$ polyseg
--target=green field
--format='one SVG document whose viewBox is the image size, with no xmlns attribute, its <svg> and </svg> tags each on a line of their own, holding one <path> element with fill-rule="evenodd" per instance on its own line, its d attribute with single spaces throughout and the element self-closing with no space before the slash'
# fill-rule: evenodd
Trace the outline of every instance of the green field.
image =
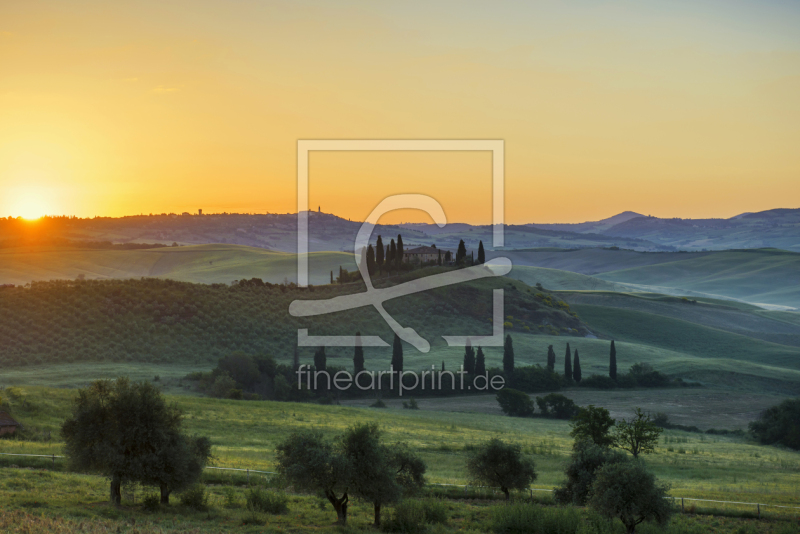
<svg viewBox="0 0 800 534">
<path fill-rule="evenodd" d="M 48 247 L 0 248 L 0 283 L 23 285 L 32 281 L 73 280 L 82 275 L 87 279 L 123 279 L 147 277 L 170 279 L 198 283 L 229 283 L 234 280 L 258 278 L 271 283 L 281 283 L 285 280 L 297 281 L 297 255 L 238 245 L 195 245 L 138 250 L 108 250 Z M 313 284 L 326 284 L 330 282 L 330 271 L 337 277 L 340 266 L 351 271 L 356 268 L 353 255 L 341 252 L 315 252 L 309 254 L 309 281 Z"/>
<path fill-rule="evenodd" d="M 355 422 L 377 421 L 385 431 L 389 442 L 404 441 L 418 451 L 427 462 L 429 483 L 467 484 L 464 463 L 470 445 L 495 437 L 517 442 L 534 458 L 539 476 L 533 487 L 547 490 L 560 483 L 571 444 L 568 424 L 564 421 L 513 418 L 489 414 L 426 410 L 377 409 L 288 403 L 235 401 L 181 396 L 171 397 L 183 410 L 188 431 L 210 437 L 214 444 L 214 465 L 272 471 L 275 445 L 292 431 L 311 428 L 332 436 Z M 674 496 L 800 506 L 800 454 L 752 444 L 743 438 L 700 435 L 676 431 L 666 431 L 656 452 L 645 460 L 659 478 L 671 483 Z M 162 521 L 164 515 L 144 516 L 129 504 L 116 512 L 102 503 L 107 497 L 107 482 L 102 478 L 65 473 L 60 459 L 53 470 L 46 461 L 0 456 L 0 510 L 30 509 L 32 501 L 39 502 L 36 513 L 81 519 L 106 517 L 116 521 L 136 517 L 140 521 Z M 18 418 L 37 432 L 49 431 L 54 438 L 50 441 L 0 440 L 0 453 L 60 454 L 61 450 L 57 431 L 68 410 L 75 390 L 25 387 L 26 404 L 11 407 Z M 240 526 L 243 511 L 225 510 L 223 492 L 226 485 L 243 483 L 243 477 L 209 472 L 214 512 L 206 517 L 206 527 L 233 528 Z M 311 497 L 293 496 L 290 515 L 271 519 L 276 527 L 310 528 L 330 525 L 332 512 L 328 509 L 299 514 L 314 503 Z M 480 523 L 480 517 L 459 516 L 469 504 L 452 503 L 453 528 L 469 528 L 470 521 Z M 368 523 L 369 507 L 355 501 L 351 529 Z M 176 509 L 165 516 L 190 523 L 203 517 Z M 11 465 L 38 465 L 45 470 L 14 469 Z M 483 513 L 492 501 L 473 501 Z M 741 508 L 730 504 L 728 513 L 741 513 Z M 773 508 L 773 518 L 786 515 Z"/>
</svg>

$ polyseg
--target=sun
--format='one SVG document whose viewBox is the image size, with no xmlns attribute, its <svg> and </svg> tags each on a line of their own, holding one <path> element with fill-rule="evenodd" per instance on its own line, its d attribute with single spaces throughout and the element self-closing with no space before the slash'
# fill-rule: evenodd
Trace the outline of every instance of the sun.
<svg viewBox="0 0 800 534">
<path fill-rule="evenodd" d="M 21 196 L 14 202 L 13 209 L 16 215 L 20 216 L 24 219 L 29 220 L 35 220 L 40 218 L 47 214 L 48 208 L 46 201 L 39 195 L 29 193 Z"/>
</svg>

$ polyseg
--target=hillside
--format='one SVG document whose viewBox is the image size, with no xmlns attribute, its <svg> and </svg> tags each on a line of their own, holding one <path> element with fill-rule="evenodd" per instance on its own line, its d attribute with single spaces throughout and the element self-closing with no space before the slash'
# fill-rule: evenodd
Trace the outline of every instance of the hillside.
<svg viewBox="0 0 800 534">
<path fill-rule="evenodd" d="M 73 280 L 81 276 L 87 279 L 122 279 L 146 277 L 162 278 L 199 283 L 229 283 L 234 280 L 257 278 L 273 283 L 281 283 L 285 280 L 297 282 L 297 255 L 237 245 L 197 245 L 136 250 L 112 250 L 84 249 L 77 247 L 53 247 L 45 246 L 0 248 L 0 284 L 23 285 L 32 281 Z M 356 269 L 353 253 L 335 252 L 314 252 L 309 255 L 309 275 L 311 284 L 326 284 L 330 282 L 330 271 L 336 276 L 340 266 L 351 271 Z"/>
</svg>

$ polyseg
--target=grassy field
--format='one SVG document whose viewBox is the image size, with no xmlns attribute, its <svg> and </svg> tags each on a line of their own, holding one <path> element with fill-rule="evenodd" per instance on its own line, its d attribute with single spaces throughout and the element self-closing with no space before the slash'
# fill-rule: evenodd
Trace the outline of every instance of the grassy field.
<svg viewBox="0 0 800 534">
<path fill-rule="evenodd" d="M 388 441 L 406 441 L 426 459 L 430 483 L 466 484 L 464 461 L 471 445 L 497 436 L 520 444 L 535 460 L 539 477 L 533 487 L 547 490 L 560 483 L 571 444 L 567 422 L 541 419 L 517 419 L 490 414 L 427 410 L 378 409 L 286 403 L 231 401 L 175 395 L 172 399 L 185 411 L 188 431 L 210 437 L 214 444 L 214 465 L 271 471 L 274 467 L 274 446 L 293 430 L 313 428 L 333 436 L 354 422 L 375 421 L 385 430 Z M 752 444 L 743 438 L 701 435 L 667 430 L 656 453 L 647 457 L 647 463 L 659 478 L 671 483 L 673 496 L 800 506 L 800 454 Z M 138 516 L 130 506 L 117 511 L 101 504 L 107 497 L 107 482 L 101 478 L 65 473 L 59 459 L 54 470 L 45 462 L 0 456 L 0 510 L 36 509 L 36 513 L 82 518 L 105 517 L 114 521 Z M 75 390 L 25 387 L 26 404 L 11 407 L 22 422 L 40 432 L 51 431 L 52 441 L 30 441 L 0 440 L 0 452 L 59 454 L 62 449 L 56 433 L 67 412 Z M 206 515 L 206 525 L 222 529 L 241 525 L 243 511 L 224 509 L 225 486 L 243 483 L 242 477 L 210 472 L 215 513 Z M 274 528 L 300 528 L 330 525 L 332 511 L 325 509 L 306 514 L 307 508 L 315 508 L 314 497 L 292 496 L 291 514 L 274 519 Z M 471 504 L 452 504 L 453 528 L 481 528 L 481 518 L 470 518 L 469 505 L 476 514 L 492 503 L 478 500 Z M 187 513 L 185 518 L 178 507 L 166 517 L 190 524 L 203 519 L 203 515 Z M 369 509 L 356 502 L 353 524 L 367 526 Z M 164 521 L 164 515 L 143 516 L 138 512 L 139 521 Z M 11 464 L 40 466 L 34 470 L 9 468 Z M 582 402 L 602 400 L 585 397 Z M 241 489 L 237 489 L 239 500 L 243 500 Z"/>
<path fill-rule="evenodd" d="M 0 284 L 6 283 L 23 285 L 32 281 L 73 280 L 82 275 L 87 279 L 124 279 L 146 277 L 162 278 L 199 283 L 229 283 L 234 280 L 257 278 L 273 283 L 281 283 L 286 279 L 296 281 L 297 255 L 238 245 L 194 245 L 137 250 L 106 250 L 48 247 L 0 248 Z M 353 255 L 341 252 L 314 252 L 309 255 L 309 275 L 311 284 L 326 284 L 330 282 L 330 270 L 337 276 L 340 266 L 351 271 L 356 268 Z"/>
<path fill-rule="evenodd" d="M 594 277 L 562 270 L 520 265 L 514 265 L 508 276 L 522 281 L 533 287 L 539 282 L 545 288 L 552 290 L 586 290 L 620 292 L 630 291 L 628 287 L 621 284 L 610 282 Z"/>
<path fill-rule="evenodd" d="M 800 308 L 800 253 L 768 249 L 728 251 L 693 257 L 688 255 L 686 260 L 615 270 L 596 275 L 607 281 L 634 284 L 638 286 L 654 286 L 701 292 L 706 294 L 741 299 L 751 303 L 762 303 Z"/>
</svg>

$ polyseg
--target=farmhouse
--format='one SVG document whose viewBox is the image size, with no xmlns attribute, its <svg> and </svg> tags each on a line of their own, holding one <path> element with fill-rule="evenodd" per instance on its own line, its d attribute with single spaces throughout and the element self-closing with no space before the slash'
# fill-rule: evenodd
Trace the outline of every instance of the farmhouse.
<svg viewBox="0 0 800 534">
<path fill-rule="evenodd" d="M 434 245 L 432 246 L 422 246 L 405 250 L 403 256 L 404 262 L 421 263 L 432 261 L 436 261 L 439 257 L 439 253 L 444 258 L 446 251 L 438 248 Z"/>
<path fill-rule="evenodd" d="M 17 429 L 20 425 L 6 412 L 0 412 L 0 436 L 8 434 L 13 434 Z"/>
</svg>

